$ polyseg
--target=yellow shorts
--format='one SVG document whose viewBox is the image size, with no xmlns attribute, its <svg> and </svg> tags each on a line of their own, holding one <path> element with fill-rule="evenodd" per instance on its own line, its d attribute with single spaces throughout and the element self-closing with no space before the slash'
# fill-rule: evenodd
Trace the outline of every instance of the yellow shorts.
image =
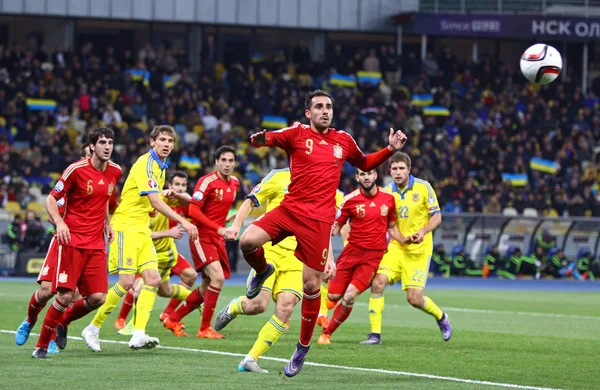
<svg viewBox="0 0 600 390">
<path fill-rule="evenodd" d="M 158 271 L 161 277 L 161 283 L 165 282 L 170 280 L 170 276 L 171 270 L 177 262 L 178 257 L 178 253 L 177 248 L 174 242 L 172 242 L 169 248 L 165 251 L 157 252 L 158 266 Z"/>
<path fill-rule="evenodd" d="M 110 244 L 109 265 L 109 274 L 139 274 L 148 269 L 158 270 L 157 255 L 150 236 L 140 232 L 129 232 L 115 231 L 115 240 Z"/>
<path fill-rule="evenodd" d="M 293 251 L 280 248 L 276 246 L 273 247 L 268 244 L 269 248 L 265 250 L 266 261 L 276 266 L 276 271 L 267 279 L 263 285 L 262 290 L 270 292 L 274 302 L 277 302 L 277 294 L 284 292 L 288 292 L 293 294 L 302 300 L 303 282 L 302 274 L 303 268 L 303 263 L 296 258 Z M 253 277 L 255 270 L 250 271 L 249 279 Z"/>
<path fill-rule="evenodd" d="M 423 253 L 408 253 L 390 244 L 386 253 L 380 262 L 377 273 L 380 274 L 385 274 L 388 278 L 390 286 L 401 280 L 402 282 L 403 290 L 410 288 L 424 289 L 427 281 L 430 261 L 430 255 Z"/>
</svg>

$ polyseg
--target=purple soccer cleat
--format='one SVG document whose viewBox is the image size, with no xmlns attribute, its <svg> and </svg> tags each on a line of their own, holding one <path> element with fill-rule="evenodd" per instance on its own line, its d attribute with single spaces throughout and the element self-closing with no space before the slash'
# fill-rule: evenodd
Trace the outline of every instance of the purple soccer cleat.
<svg viewBox="0 0 600 390">
<path fill-rule="evenodd" d="M 273 274 L 275 270 L 275 266 L 271 264 L 267 264 L 267 268 L 261 273 L 252 272 L 247 282 L 246 292 L 246 296 L 248 299 L 252 299 L 258 296 L 265 281 Z"/>
<path fill-rule="evenodd" d="M 358 344 L 365 345 L 374 345 L 381 344 L 381 335 L 377 333 L 369 333 L 368 336 L 367 340 L 362 341 Z"/>
<path fill-rule="evenodd" d="M 284 372 L 287 377 L 292 377 L 298 374 L 301 370 L 303 366 L 305 358 L 308 353 L 310 346 L 304 346 L 298 343 L 295 351 L 290 360 L 285 367 Z"/>
<path fill-rule="evenodd" d="M 448 319 L 447 313 L 443 313 L 443 317 L 438 321 L 437 321 L 439 328 L 442 333 L 442 334 L 444 341 L 448 341 L 451 339 L 452 335 L 452 327 Z"/>
</svg>

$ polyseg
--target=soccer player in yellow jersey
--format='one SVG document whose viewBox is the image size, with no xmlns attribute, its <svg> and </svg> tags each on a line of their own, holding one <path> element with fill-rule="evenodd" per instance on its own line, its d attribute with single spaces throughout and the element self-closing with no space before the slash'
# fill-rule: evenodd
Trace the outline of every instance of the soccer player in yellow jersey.
<svg viewBox="0 0 600 390">
<path fill-rule="evenodd" d="M 141 274 L 144 283 L 137 301 L 134 332 L 129 344 L 131 349 L 152 348 L 158 345 L 159 340 L 146 334 L 146 328 L 156 297 L 157 290 L 161 283 L 161 277 L 158 270 L 158 257 L 152 241 L 150 226 L 150 213 L 153 209 L 180 223 L 188 233 L 191 240 L 197 240 L 198 232 L 196 227 L 174 211 L 161 199 L 159 194 L 164 185 L 167 165 L 165 161 L 173 149 L 176 133 L 172 126 L 161 125 L 154 127 L 150 135 L 150 151 L 139 158 L 132 166 L 123 188 L 120 203 L 112 218 L 111 222 L 116 238 L 110 246 L 109 263 L 109 274 L 119 274 L 119 280 L 108 292 L 105 303 L 99 309 L 91 324 L 83 330 L 82 336 L 90 348 L 95 351 L 100 351 L 98 335 L 102 324 L 128 290 L 133 286 L 136 274 Z"/>
<path fill-rule="evenodd" d="M 257 361 L 259 357 L 266 353 L 282 334 L 296 304 L 301 300 L 303 285 L 302 273 L 303 265 L 294 255 L 297 243 L 295 237 L 289 236 L 275 246 L 268 243 L 264 245 L 265 256 L 268 263 L 275 265 L 275 271 L 263 284 L 260 294 L 253 299 L 249 299 L 245 296 L 233 299 L 228 305 L 217 314 L 214 323 L 214 329 L 220 331 L 239 315 L 256 315 L 265 312 L 271 298 L 276 304 L 275 313 L 262 328 L 254 345 L 248 354 L 239 364 L 238 370 L 243 371 L 265 373 L 269 372 L 258 366 Z M 226 232 L 226 239 L 230 240 L 237 239 L 242 224 L 250 213 L 253 207 L 258 207 L 266 203 L 268 212 L 279 205 L 283 199 L 291 180 L 289 168 L 272 170 L 252 191 L 240 208 L 232 225 Z M 254 271 L 252 269 L 249 278 L 253 276 Z"/>
<path fill-rule="evenodd" d="M 369 315 L 371 327 L 371 332 L 367 340 L 360 344 L 381 344 L 381 329 L 384 300 L 383 292 L 387 284 L 393 285 L 401 279 L 403 288 L 407 293 L 407 300 L 412 306 L 429 314 L 435 318 L 445 341 L 451 340 L 452 328 L 445 313 L 428 297 L 424 296 L 424 291 L 428 275 L 428 271 L 433 248 L 432 231 L 442 222 L 441 212 L 435 192 L 428 182 L 414 177 L 410 174 L 411 164 L 410 158 L 406 153 L 397 152 L 389 160 L 389 165 L 394 181 L 383 189 L 394 195 L 397 211 L 397 225 L 401 234 L 402 242 L 392 240 L 380 264 L 372 285 L 369 303 Z"/>
</svg>

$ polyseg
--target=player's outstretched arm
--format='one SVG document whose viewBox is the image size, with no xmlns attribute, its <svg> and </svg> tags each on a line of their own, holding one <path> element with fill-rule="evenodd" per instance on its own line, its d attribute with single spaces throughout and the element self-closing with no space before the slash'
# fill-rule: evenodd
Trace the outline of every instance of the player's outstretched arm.
<svg viewBox="0 0 600 390">
<path fill-rule="evenodd" d="M 290 127 L 274 131 L 266 132 L 268 131 L 264 130 L 253 134 L 250 138 L 251 143 L 254 147 L 273 146 L 278 147 L 285 150 L 290 142 L 293 138 L 296 133 L 294 130 L 298 128 L 299 123 L 297 122 Z"/>
<path fill-rule="evenodd" d="M 390 128 L 389 141 L 389 145 L 385 148 L 379 151 L 365 155 L 356 162 L 348 161 L 363 171 L 369 171 L 376 168 L 404 146 L 407 140 L 407 136 L 400 130 L 396 131 L 392 128 Z M 357 150 L 359 147 L 354 144 Z"/>
<path fill-rule="evenodd" d="M 191 197 L 188 193 L 184 192 L 183 193 L 179 193 L 171 189 L 167 189 L 162 192 L 162 196 L 165 197 L 177 199 L 182 205 L 187 206 L 191 201 Z"/>
<path fill-rule="evenodd" d="M 58 210 L 57 200 L 54 196 L 50 194 L 46 199 L 45 206 L 50 218 L 54 223 L 56 227 L 56 235 L 57 239 L 60 244 L 66 244 L 70 242 L 70 234 L 69 229 L 65 223 Z"/>
<path fill-rule="evenodd" d="M 170 237 L 175 239 L 179 239 L 183 237 L 183 233 L 186 231 L 180 226 L 178 225 L 168 230 L 160 231 L 156 231 L 151 232 L 151 238 L 154 240 Z"/>
<path fill-rule="evenodd" d="M 235 240 L 238 238 L 239 232 L 243 223 L 252 211 L 254 204 L 251 199 L 246 199 L 242 204 L 240 208 L 236 214 L 232 226 L 226 229 L 225 238 L 227 240 Z"/>
<path fill-rule="evenodd" d="M 160 197 L 159 193 L 151 193 L 147 195 L 150 202 L 153 208 L 170 219 L 180 223 L 183 228 L 188 232 L 189 236 L 192 241 L 196 240 L 198 237 L 198 231 L 196 227 L 169 207 Z"/>
</svg>

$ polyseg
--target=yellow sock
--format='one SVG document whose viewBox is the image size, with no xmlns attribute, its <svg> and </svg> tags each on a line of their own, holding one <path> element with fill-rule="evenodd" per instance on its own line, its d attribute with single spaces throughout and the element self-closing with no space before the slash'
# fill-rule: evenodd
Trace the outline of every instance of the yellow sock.
<svg viewBox="0 0 600 390">
<path fill-rule="evenodd" d="M 136 313 L 134 326 L 134 330 L 141 330 L 145 331 L 148 322 L 156 299 L 157 293 L 157 289 L 146 285 L 143 285 L 142 289 L 139 295 L 136 306 Z"/>
<path fill-rule="evenodd" d="M 443 313 L 441 309 L 429 298 L 428 297 L 424 297 L 424 305 L 420 310 L 431 315 L 438 321 L 443 317 Z"/>
<path fill-rule="evenodd" d="M 384 308 L 384 298 L 383 294 L 371 294 L 369 301 L 369 317 L 371 328 L 371 333 L 381 334 L 382 322 L 382 316 Z"/>
<path fill-rule="evenodd" d="M 116 283 L 107 293 L 105 302 L 97 311 L 91 323 L 97 327 L 101 329 L 103 323 L 111 312 L 112 312 L 117 305 L 121 299 L 127 292 L 123 287 Z"/>
<path fill-rule="evenodd" d="M 179 285 L 173 285 L 173 292 L 170 297 L 171 298 L 182 301 L 187 299 L 187 298 L 191 293 L 191 291 L 183 286 Z"/>
<path fill-rule="evenodd" d="M 321 285 L 320 294 L 321 292 L 321 304 L 320 309 L 319 316 L 327 316 L 328 314 L 327 302 L 328 292 L 328 284 L 324 282 Z"/>
<path fill-rule="evenodd" d="M 256 360 L 261 356 L 267 352 L 273 344 L 275 344 L 278 339 L 284 331 L 285 324 L 281 321 L 274 315 L 270 319 L 263 327 L 259 333 L 257 339 L 249 353 L 250 356 Z"/>
<path fill-rule="evenodd" d="M 240 296 L 237 300 L 237 302 L 232 305 L 229 306 L 229 310 L 230 314 L 232 314 L 236 316 L 239 315 L 244 315 L 246 314 L 243 308 L 243 300 L 248 299 L 244 296 Z"/>
</svg>

